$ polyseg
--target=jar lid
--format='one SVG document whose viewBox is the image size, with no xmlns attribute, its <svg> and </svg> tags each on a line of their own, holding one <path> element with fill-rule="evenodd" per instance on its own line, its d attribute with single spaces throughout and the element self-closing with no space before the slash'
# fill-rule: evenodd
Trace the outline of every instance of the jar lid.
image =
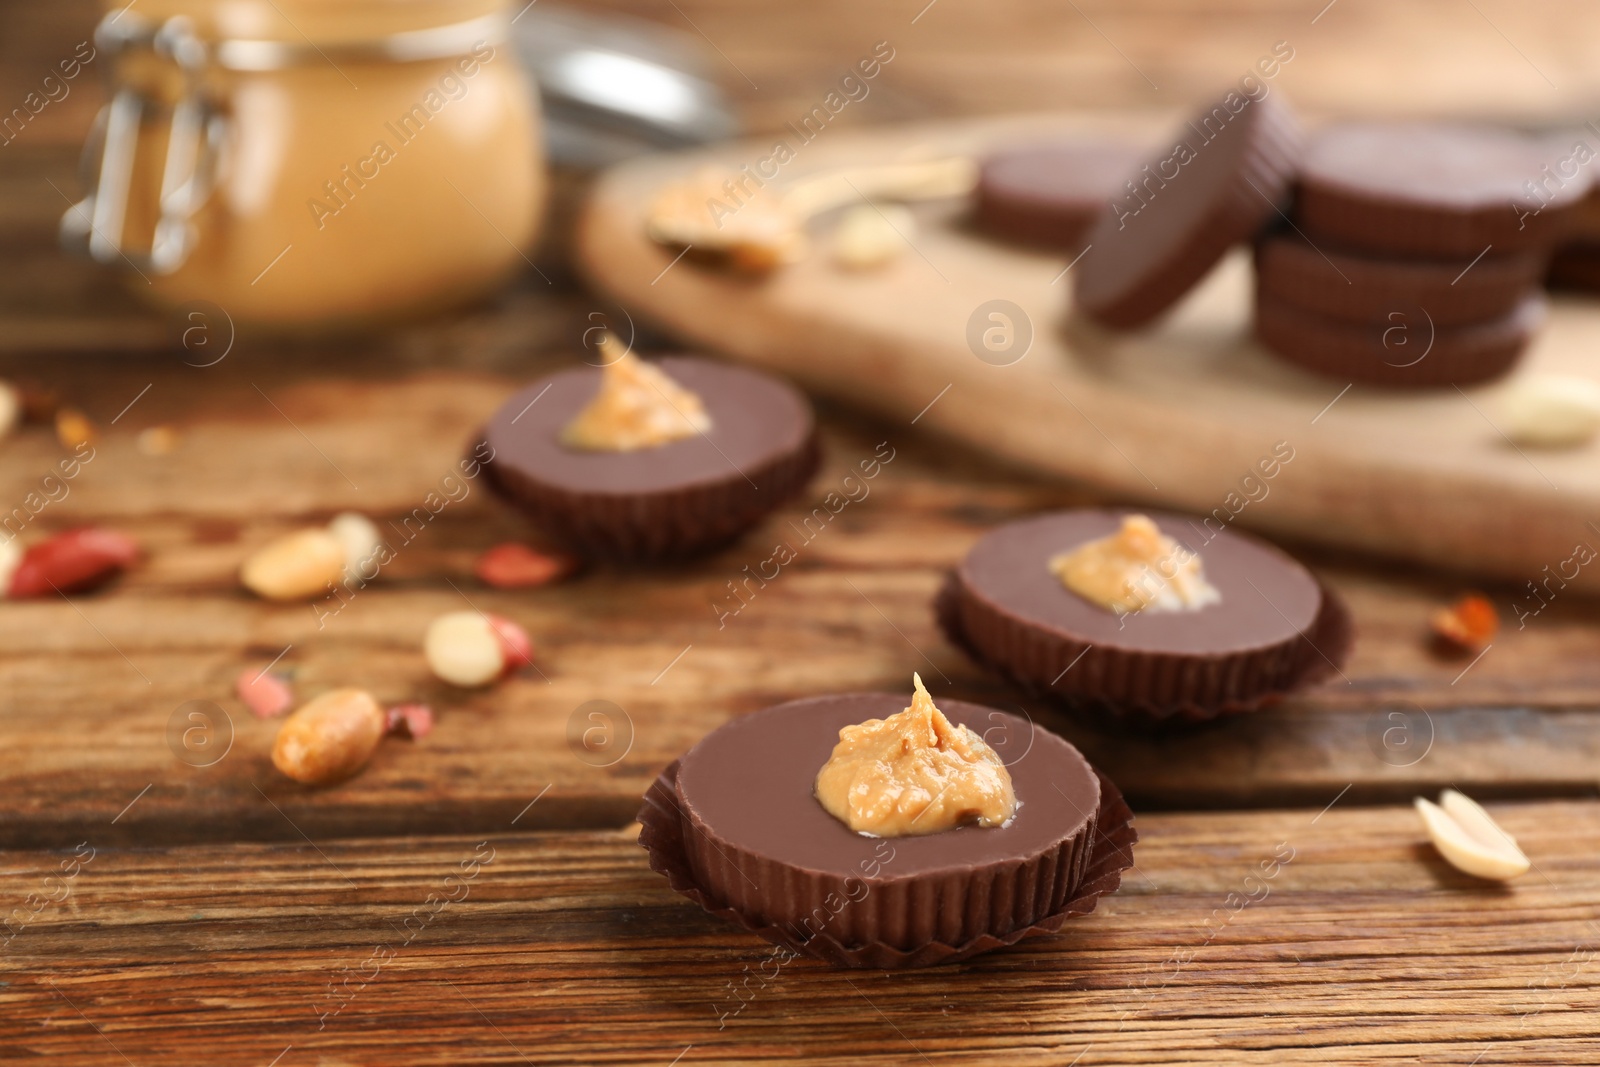
<svg viewBox="0 0 1600 1067">
<path fill-rule="evenodd" d="M 108 17 L 101 23 L 101 34 L 134 42 L 150 27 L 178 17 L 207 48 L 211 62 L 226 69 L 249 71 L 273 70 L 313 63 L 406 62 L 436 59 L 462 54 L 481 42 L 497 43 L 505 39 L 509 23 L 507 0 L 146 0 L 137 11 Z"/>
</svg>

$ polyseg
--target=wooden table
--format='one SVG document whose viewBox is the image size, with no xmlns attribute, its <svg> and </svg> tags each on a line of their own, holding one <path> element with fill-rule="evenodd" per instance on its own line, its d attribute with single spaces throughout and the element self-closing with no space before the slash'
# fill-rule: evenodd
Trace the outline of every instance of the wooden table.
<svg viewBox="0 0 1600 1067">
<path fill-rule="evenodd" d="M 185 366 L 168 324 L 95 272 L 56 255 L 52 234 L 87 105 L 75 112 L 0 153 L 0 374 L 52 385 L 100 426 L 96 457 L 27 534 L 98 522 L 133 533 L 150 553 L 146 565 L 98 595 L 0 604 L 0 923 L 0 1062 L 240 1064 L 826 1061 L 1112 1063 L 1580 1063 L 1600 1060 L 1595 954 L 1600 842 L 1600 634 L 1592 602 L 1563 597 L 1476 661 L 1438 659 L 1425 644 L 1426 615 L 1471 579 L 1293 547 L 1351 604 L 1361 633 L 1344 676 L 1260 716 L 1170 735 L 1120 734 L 1025 701 L 969 665 L 933 628 L 927 605 L 941 573 L 991 524 L 1090 497 L 963 454 L 914 427 L 825 410 L 827 464 L 807 496 L 734 548 L 691 567 L 653 574 L 603 570 L 524 594 L 487 590 L 470 577 L 475 554 L 523 529 L 478 486 L 416 533 L 382 577 L 321 625 L 309 607 L 264 605 L 239 589 L 234 571 L 252 545 L 348 508 L 398 524 L 450 470 L 466 438 L 515 384 L 569 360 L 596 296 L 526 278 L 489 308 L 369 340 L 312 346 L 243 337 L 216 367 Z M 801 960 L 774 971 L 766 945 L 698 911 L 649 871 L 630 822 L 646 783 L 671 759 L 728 717 L 816 690 L 904 689 L 914 669 L 950 696 L 1024 709 L 1078 744 L 1129 793 L 1143 838 L 1122 890 L 1061 935 L 961 965 L 914 972 L 838 972 Z M 388 741 L 365 774 L 337 788 L 309 791 L 278 776 L 266 758 L 275 724 L 256 720 L 231 695 L 233 677 L 278 656 L 303 695 L 340 683 L 434 704 L 441 721 L 423 742 Z M 481 695 L 454 693 L 429 680 L 418 649 L 428 619 L 469 604 L 517 618 L 535 637 L 539 668 Z M 1426 842 L 1408 799 L 1451 784 L 1487 800 L 1536 865 L 1511 888 L 1486 887 L 1446 867 Z M 843 512 L 758 599 L 720 627 L 713 603 L 855 460 L 886 440 L 896 453 L 866 500 Z M 46 428 L 29 428 L 0 447 L 0 511 L 19 503 L 63 452 Z M 203 768 L 179 760 L 168 731 L 188 701 L 213 701 L 220 761 Z M 623 709 L 603 760 L 568 744 L 575 709 L 597 698 Z M 1262 899 L 1242 905 L 1245 876 L 1270 857 L 1288 857 Z M 142 455 L 137 433 L 167 423 L 182 433 L 176 455 Z M 34 17 L 39 41 L 71 38 L 83 7 Z M 12 50 L 0 85 L 23 85 L 30 57 Z M 715 34 L 727 11 L 686 5 Z M 477 858 L 465 895 L 447 878 Z M 752 66 L 762 53 L 745 41 L 732 58 Z M 803 67 L 800 45 L 769 63 Z"/>
</svg>

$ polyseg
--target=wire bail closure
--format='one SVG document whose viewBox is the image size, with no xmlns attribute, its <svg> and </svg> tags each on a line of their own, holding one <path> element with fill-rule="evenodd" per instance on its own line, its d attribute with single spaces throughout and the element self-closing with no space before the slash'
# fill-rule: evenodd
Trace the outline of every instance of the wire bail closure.
<svg viewBox="0 0 1600 1067">
<path fill-rule="evenodd" d="M 209 49 L 186 16 L 175 16 L 158 24 L 124 10 L 102 18 L 94 34 L 96 45 L 112 59 L 139 48 L 176 65 L 184 79 L 180 97 L 171 107 L 170 129 L 159 194 L 157 220 L 148 250 L 129 249 L 125 242 L 127 212 L 140 131 L 146 116 L 166 106 L 140 87 L 118 84 L 113 61 L 106 64 L 113 97 L 98 113 L 84 149 L 81 166 L 89 193 L 65 212 L 59 225 L 62 247 L 106 265 L 122 261 L 140 271 L 166 275 L 180 268 L 192 253 L 196 238 L 193 219 L 212 193 L 219 156 L 229 131 L 229 122 L 201 81 L 209 62 Z"/>
</svg>

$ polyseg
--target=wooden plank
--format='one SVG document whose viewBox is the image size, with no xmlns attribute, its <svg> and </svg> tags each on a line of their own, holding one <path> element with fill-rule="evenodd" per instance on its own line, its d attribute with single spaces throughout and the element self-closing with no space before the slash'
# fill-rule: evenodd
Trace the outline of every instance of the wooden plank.
<svg viewBox="0 0 1600 1067">
<path fill-rule="evenodd" d="M 0 900 L 10 907 L 54 895 L 5 945 L 6 983 L 0 986 L 0 1046 L 21 1062 L 33 1057 L 141 1064 L 371 1062 L 460 1063 L 720 1063 L 802 1059 L 827 1063 L 949 1061 L 1106 1064 L 1582 1063 L 1597 1056 L 1594 895 L 1600 880 L 1600 805 L 1590 802 L 1497 805 L 1494 811 L 1532 857 L 1536 870 L 1508 888 L 1485 886 L 1442 865 L 1409 808 L 1349 808 L 1142 817 L 1138 864 L 1121 891 L 1062 935 L 960 965 L 908 972 L 837 972 L 805 960 L 778 965 L 762 942 L 707 915 L 668 890 L 625 831 L 526 834 L 332 841 L 290 847 L 237 844 L 122 850 L 97 845 L 103 826 L 89 830 L 75 878 L 52 878 L 72 849 L 0 855 Z"/>
<path fill-rule="evenodd" d="M 659 190 L 708 166 L 732 172 L 773 155 L 771 138 L 629 163 L 603 176 L 589 204 L 578 236 L 581 262 L 592 281 L 708 348 L 793 376 L 810 389 L 901 419 L 913 418 L 985 452 L 1116 493 L 1278 534 L 1426 562 L 1442 560 L 1519 584 L 1562 572 L 1554 581 L 1600 592 L 1600 568 L 1584 569 L 1574 546 L 1600 544 L 1600 474 L 1593 447 L 1531 453 L 1509 446 L 1502 430 L 1505 389 L 1519 374 L 1587 374 L 1600 333 L 1600 302 L 1560 297 L 1517 370 L 1506 381 L 1468 389 L 1393 390 L 1309 375 L 1273 358 L 1250 338 L 1253 279 L 1247 251 L 1237 250 L 1164 318 L 1144 331 L 1111 333 L 1071 319 L 1068 258 L 1022 250 L 971 230 L 965 201 L 923 206 L 912 250 L 882 270 L 865 274 L 836 267 L 821 244 L 809 257 L 759 282 L 688 262 L 669 271 L 675 252 L 646 238 L 644 220 Z M 934 123 L 817 138 L 777 180 L 781 185 L 842 166 L 865 166 L 925 154 L 976 154 L 1019 139 L 1102 135 L 1107 128 L 1154 142 L 1179 115 L 1152 125 L 1106 113 Z M 997 321 L 1010 329 L 1014 350 L 990 358 L 976 339 Z M 1407 335 L 1426 359 L 1433 330 L 1413 312 Z M 1269 509 L 1248 506 L 1257 493 L 1277 498 Z"/>
</svg>

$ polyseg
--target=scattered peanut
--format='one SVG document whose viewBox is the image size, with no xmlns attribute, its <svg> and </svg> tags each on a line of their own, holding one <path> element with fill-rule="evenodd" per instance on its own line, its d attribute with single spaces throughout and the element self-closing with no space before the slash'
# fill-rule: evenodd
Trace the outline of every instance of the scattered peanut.
<svg viewBox="0 0 1600 1067">
<path fill-rule="evenodd" d="M 844 212 L 832 236 L 832 256 L 835 263 L 842 268 L 859 271 L 876 269 L 887 265 L 903 253 L 916 232 L 915 217 L 903 205 L 889 204 L 884 205 L 860 204 Z"/>
<path fill-rule="evenodd" d="M 176 429 L 168 425 L 159 425 L 146 428 L 140 432 L 136 440 L 136 446 L 141 454 L 154 457 L 161 457 L 173 454 L 181 444 L 181 436 Z"/>
<path fill-rule="evenodd" d="M 131 538 L 118 532 L 95 528 L 82 528 L 61 533 L 26 549 L 12 571 L 5 589 L 5 596 L 17 598 L 54 595 L 91 589 L 107 581 L 138 560 L 140 548 Z"/>
<path fill-rule="evenodd" d="M 393 706 L 386 710 L 388 734 L 415 740 L 421 739 L 433 730 L 434 714 L 432 708 L 425 704 L 412 703 Z"/>
<path fill-rule="evenodd" d="M 720 255 L 739 270 L 760 275 L 802 258 L 807 248 L 803 216 L 790 208 L 783 197 L 773 190 L 743 201 L 736 211 L 725 208 L 726 182 L 737 174 L 714 167 L 704 167 L 683 181 L 662 188 L 648 210 L 646 229 L 652 239 L 671 248 L 692 248 L 700 255 Z"/>
<path fill-rule="evenodd" d="M 527 634 L 520 626 L 499 616 L 486 615 L 473 611 L 462 611 L 439 616 L 429 625 L 424 641 L 424 656 L 432 672 L 443 681 L 465 688 L 481 687 L 505 676 L 524 664 L 532 662 L 532 646 Z"/>
<path fill-rule="evenodd" d="M 1440 853 L 1451 865 L 1464 872 L 1485 879 L 1506 881 L 1525 873 L 1532 866 L 1512 837 L 1499 827 L 1483 808 L 1460 792 L 1448 789 L 1441 794 L 1439 805 L 1417 796 L 1414 802 L 1432 841 Z"/>
<path fill-rule="evenodd" d="M 12 579 L 24 555 L 23 549 L 14 536 L 0 543 L 0 591 L 9 590 Z"/>
<path fill-rule="evenodd" d="M 508 542 L 493 547 L 480 556 L 474 566 L 475 575 L 488 586 L 504 589 L 531 588 L 559 580 L 576 569 L 577 560 L 570 556 L 540 552 L 524 544 Z"/>
<path fill-rule="evenodd" d="M 345 545 L 328 529 L 305 529 L 279 538 L 263 546 L 246 559 L 241 569 L 240 578 L 245 586 L 263 598 L 280 601 L 311 599 L 324 594 L 331 584 L 339 582 L 343 575 L 346 561 Z"/>
<path fill-rule="evenodd" d="M 292 689 L 282 677 L 254 667 L 247 667 L 236 679 L 235 690 L 238 697 L 252 713 L 263 719 L 277 716 L 293 705 Z"/>
<path fill-rule="evenodd" d="M 1499 623 L 1497 612 L 1491 603 L 1482 595 L 1468 595 L 1462 597 L 1449 607 L 1437 610 L 1430 616 L 1430 625 L 1434 634 L 1449 645 L 1464 651 L 1476 652 L 1486 647 L 1496 634 Z"/>
<path fill-rule="evenodd" d="M 371 578 L 372 574 L 363 574 L 363 568 L 370 569 L 370 562 L 382 543 L 382 537 L 376 525 L 364 515 L 356 512 L 344 512 L 334 517 L 327 529 L 342 544 L 344 555 L 344 572 L 347 577 Z"/>
<path fill-rule="evenodd" d="M 19 390 L 8 382 L 0 381 L 0 439 L 7 436 L 22 422 L 23 412 L 23 399 Z"/>
<path fill-rule="evenodd" d="M 83 412 L 75 408 L 63 407 L 55 413 L 55 428 L 58 439 L 62 446 L 70 450 L 80 450 L 83 446 L 92 444 L 98 436 L 93 424 Z"/>
<path fill-rule="evenodd" d="M 343 688 L 324 693 L 305 704 L 286 719 L 279 730 L 272 752 L 273 763 L 283 773 L 294 780 L 311 785 L 326 784 L 350 777 L 366 765 L 386 731 L 387 720 L 384 711 L 369 693 L 355 688 Z"/>
<path fill-rule="evenodd" d="M 1534 375 L 1514 380 L 1507 388 L 1502 401 L 1508 436 L 1520 443 L 1549 448 L 1575 447 L 1591 440 L 1600 430 L 1600 382 L 1585 378 L 1551 375 Z"/>
</svg>

